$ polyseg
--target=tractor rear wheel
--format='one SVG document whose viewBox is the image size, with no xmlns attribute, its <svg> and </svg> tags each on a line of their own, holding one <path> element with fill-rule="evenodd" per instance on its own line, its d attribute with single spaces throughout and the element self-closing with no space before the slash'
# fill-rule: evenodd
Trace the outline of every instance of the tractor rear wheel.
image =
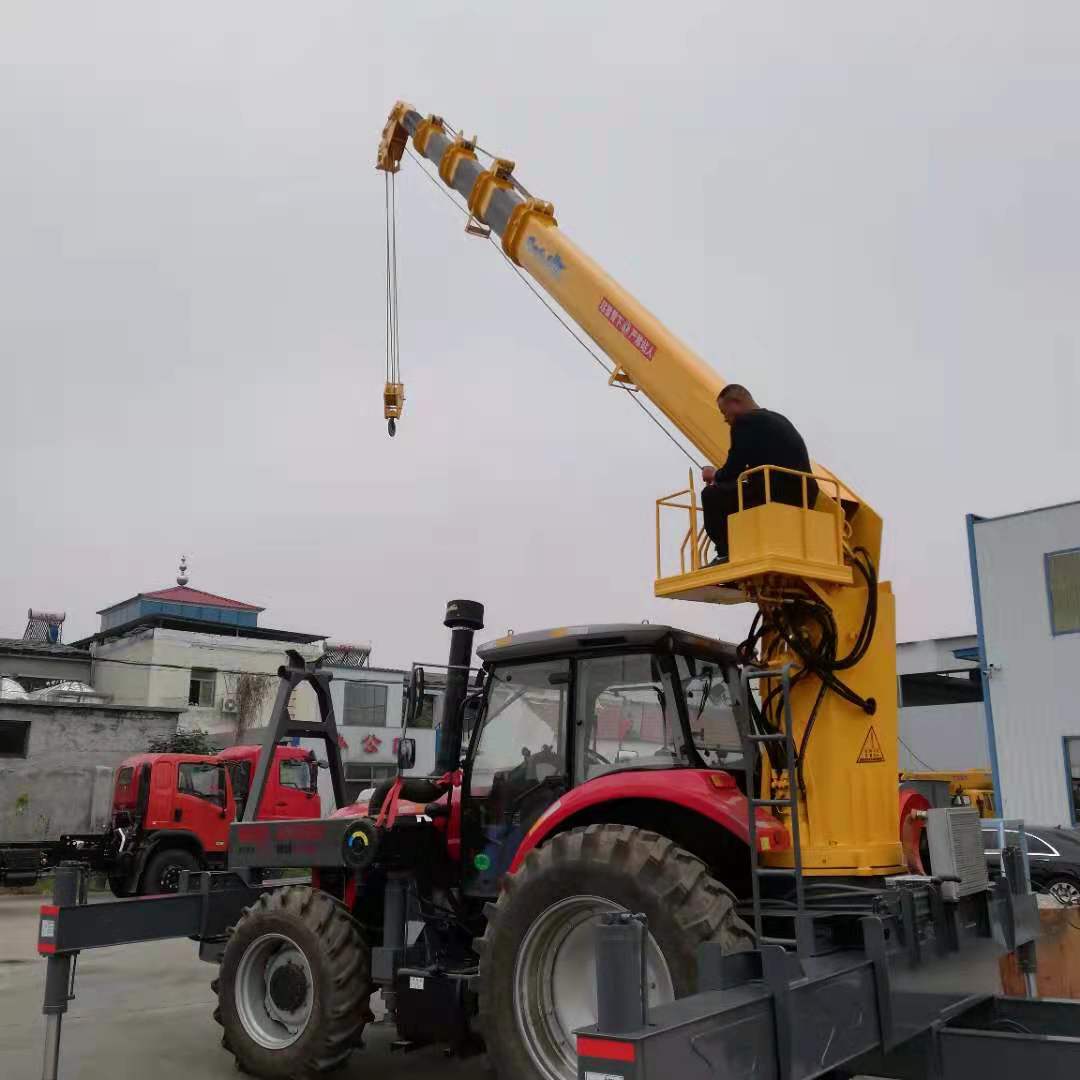
<svg viewBox="0 0 1080 1080">
<path fill-rule="evenodd" d="M 647 917 L 646 962 L 651 1006 L 691 994 L 696 988 L 696 950 L 702 942 L 719 941 L 727 953 L 753 948 L 752 930 L 735 915 L 735 899 L 726 887 L 711 877 L 704 863 L 660 834 L 622 825 L 599 824 L 561 834 L 529 854 L 519 871 L 507 880 L 482 939 L 478 939 L 480 1025 L 496 1074 L 518 1080 L 575 1080 L 577 1073 L 574 1029 L 596 1022 L 594 929 L 602 913 L 616 911 L 643 912 Z"/>
<path fill-rule="evenodd" d="M 344 1062 L 354 1047 L 360 1045 L 364 1025 L 373 1018 L 368 1005 L 371 993 L 370 952 L 350 914 L 329 895 L 306 886 L 291 886 L 262 894 L 231 932 L 217 980 L 211 985 L 219 997 L 214 1016 L 224 1027 L 223 1045 L 235 1055 L 238 1067 L 259 1077 L 290 1078 L 327 1072 Z"/>
</svg>

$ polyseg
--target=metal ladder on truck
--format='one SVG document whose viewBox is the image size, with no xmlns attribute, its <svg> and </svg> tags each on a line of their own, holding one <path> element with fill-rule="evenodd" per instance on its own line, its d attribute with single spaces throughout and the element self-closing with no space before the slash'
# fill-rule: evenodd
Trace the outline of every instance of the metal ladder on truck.
<svg viewBox="0 0 1080 1080">
<path fill-rule="evenodd" d="M 798 800 L 800 786 L 790 698 L 792 664 L 786 664 L 779 668 L 744 669 L 741 674 L 741 731 L 744 747 L 751 875 L 753 926 L 758 945 L 777 945 L 794 950 L 801 956 L 809 952 L 812 941 L 812 932 L 806 919 L 805 897 L 799 825 Z M 793 850 L 793 867 L 767 867 L 761 865 L 756 816 L 758 808 L 788 810 Z M 759 751 L 782 744 L 788 781 L 786 798 L 761 798 L 754 781 Z M 779 693 L 783 728 L 779 731 L 766 730 L 763 715 L 757 711 L 752 684 L 779 679 L 779 686 L 769 693 Z M 764 910 L 762 887 L 764 880 L 787 879 L 794 884 L 794 909 L 775 907 Z M 792 918 L 793 934 L 778 936 L 765 934 L 765 917 Z"/>
</svg>

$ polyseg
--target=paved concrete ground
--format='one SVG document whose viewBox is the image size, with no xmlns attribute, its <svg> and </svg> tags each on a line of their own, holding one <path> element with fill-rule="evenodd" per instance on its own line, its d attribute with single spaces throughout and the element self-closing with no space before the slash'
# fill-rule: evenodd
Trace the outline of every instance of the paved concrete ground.
<svg viewBox="0 0 1080 1080">
<path fill-rule="evenodd" d="M 115 1080 L 122 1077 L 146 1076 L 156 1080 L 205 1080 L 237 1077 L 232 1057 L 219 1047 L 220 1029 L 211 1018 L 213 1000 L 208 987 L 214 969 L 197 959 L 193 943 L 183 940 L 120 947 L 84 954 L 78 962 L 75 999 L 64 1021 L 60 1076 L 66 1080 Z M 41 1010 L 45 964 L 36 953 L 37 913 L 42 897 L 0 897 L 0 1079 L 31 1080 L 41 1076 L 43 1025 Z M 378 1024 L 367 1029 L 365 1050 L 354 1053 L 348 1068 L 334 1075 L 345 1080 L 376 1077 L 398 1080 L 486 1080 L 491 1076 L 484 1057 L 448 1062 L 438 1052 L 426 1050 L 407 1055 L 391 1054 L 392 1027 Z"/>
</svg>

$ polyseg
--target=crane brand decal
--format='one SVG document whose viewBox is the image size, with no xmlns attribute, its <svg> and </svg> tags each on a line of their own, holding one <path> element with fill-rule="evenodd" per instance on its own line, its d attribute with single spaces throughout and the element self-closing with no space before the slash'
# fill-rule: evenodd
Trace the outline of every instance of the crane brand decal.
<svg viewBox="0 0 1080 1080">
<path fill-rule="evenodd" d="M 554 277 L 558 278 L 567 267 L 559 254 L 550 252 L 538 242 L 534 236 L 527 236 L 526 245 L 528 251 L 542 261 L 546 268 L 551 272 Z"/>
<path fill-rule="evenodd" d="M 599 311 L 645 358 L 651 360 L 656 352 L 656 345 L 649 339 L 612 304 L 606 298 L 602 298 L 599 305 Z"/>
</svg>

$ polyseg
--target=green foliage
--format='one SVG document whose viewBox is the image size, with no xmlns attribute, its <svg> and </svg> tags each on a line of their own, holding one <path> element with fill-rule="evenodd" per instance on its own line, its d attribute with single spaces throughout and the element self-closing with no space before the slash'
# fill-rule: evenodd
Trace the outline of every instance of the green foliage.
<svg viewBox="0 0 1080 1080">
<path fill-rule="evenodd" d="M 202 729 L 196 728 L 188 730 L 179 730 L 164 739 L 151 739 L 148 745 L 148 751 L 152 753 L 177 753 L 201 755 L 212 755 L 217 753 L 221 748 L 211 744 L 209 733 Z"/>
</svg>

